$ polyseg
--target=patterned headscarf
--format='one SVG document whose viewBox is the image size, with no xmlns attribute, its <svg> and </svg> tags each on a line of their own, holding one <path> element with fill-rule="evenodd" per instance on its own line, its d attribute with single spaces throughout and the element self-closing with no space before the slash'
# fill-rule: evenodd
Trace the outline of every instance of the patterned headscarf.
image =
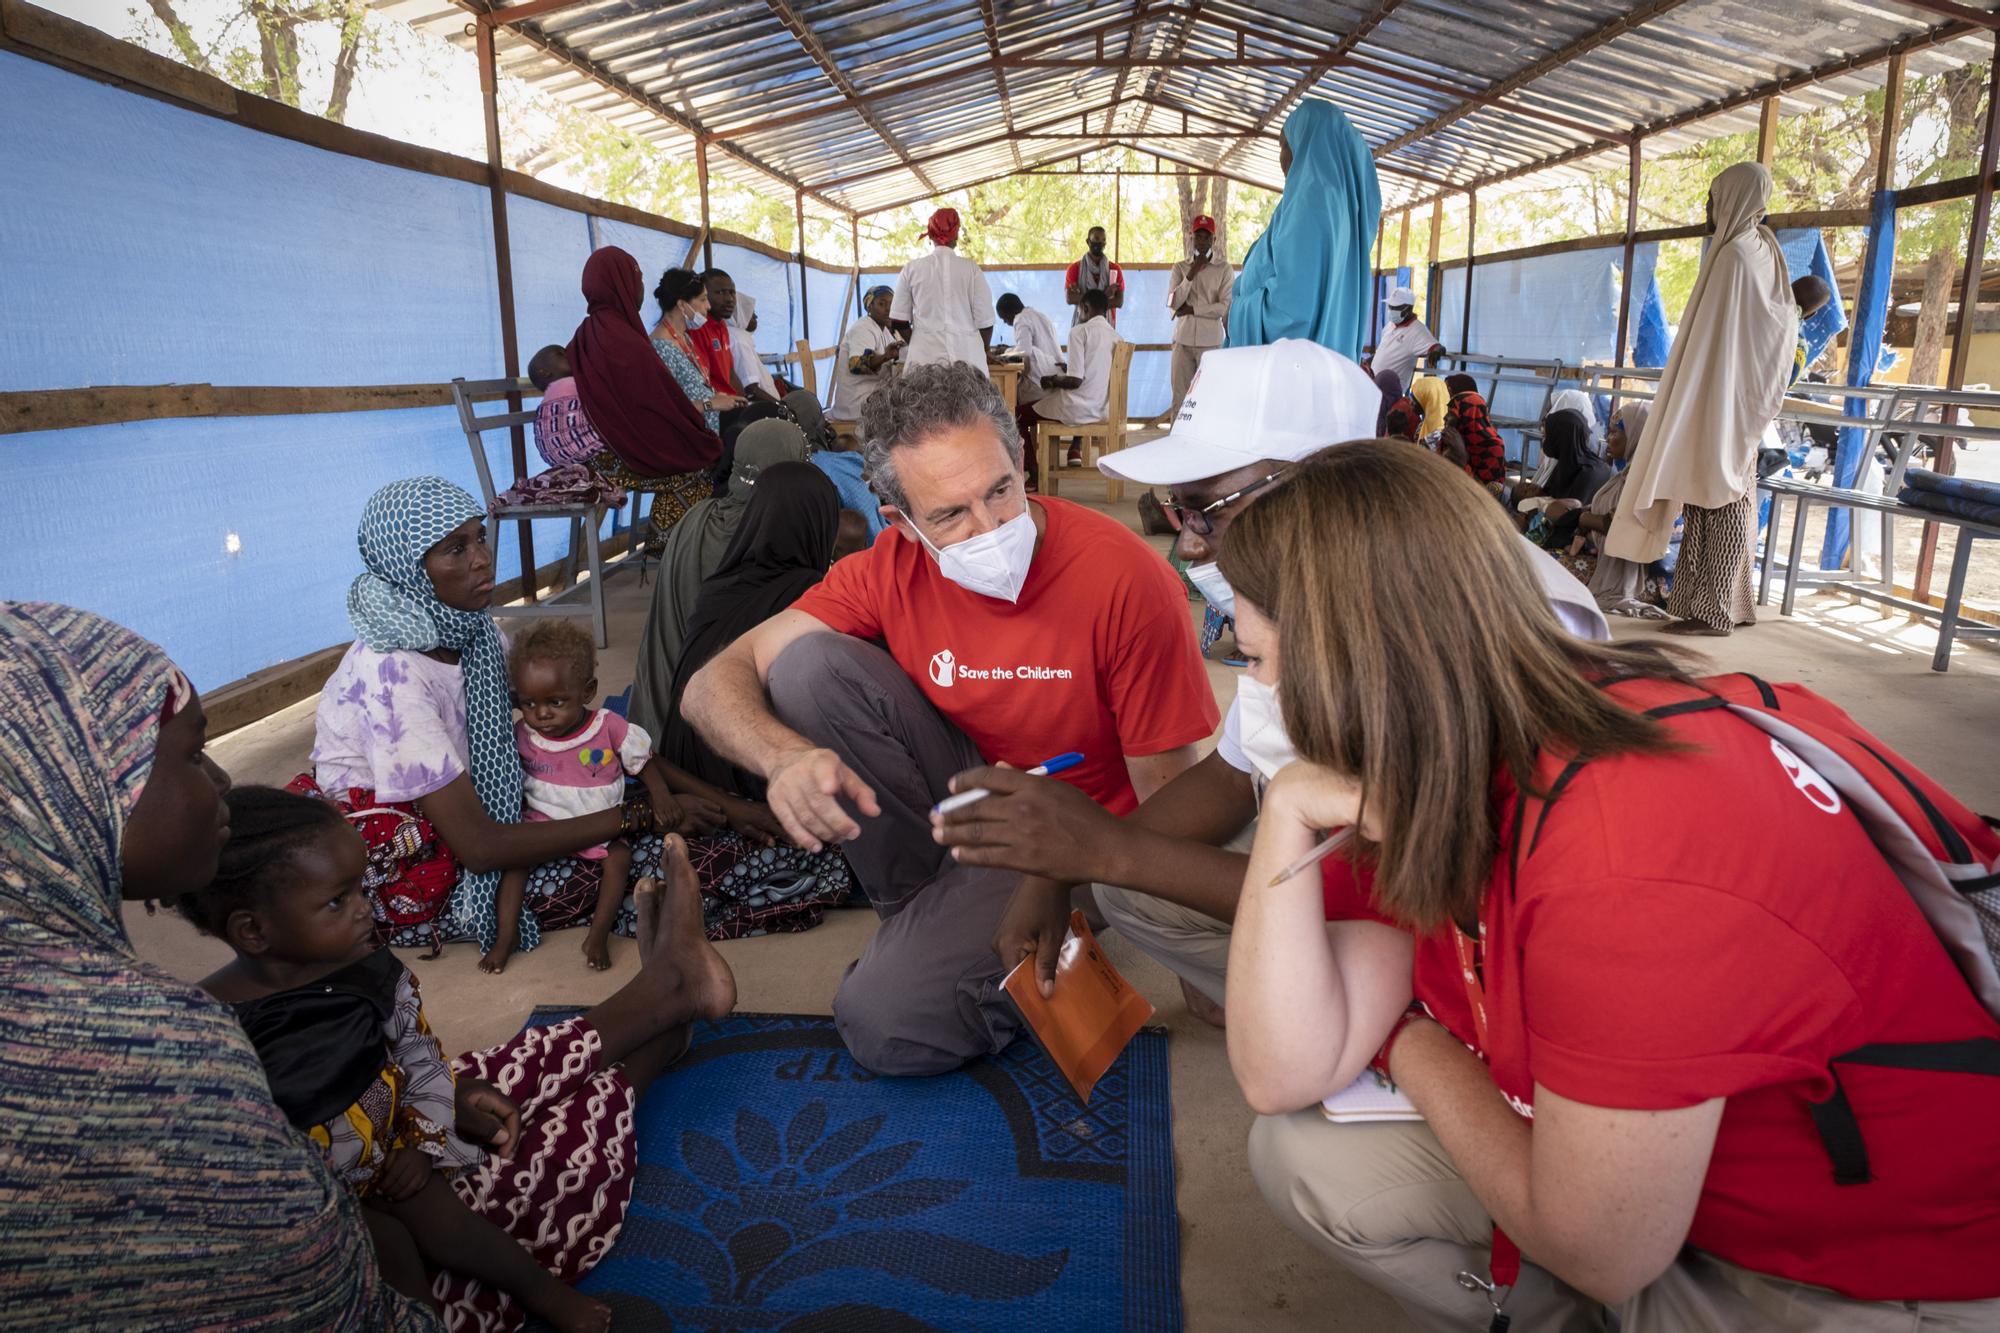
<svg viewBox="0 0 2000 1333">
<path fill-rule="evenodd" d="M 948 207 L 936 210 L 929 219 L 926 231 L 928 238 L 937 245 L 955 246 L 961 227 L 961 218 L 956 210 Z"/>
<path fill-rule="evenodd" d="M 366 571 L 350 585 L 347 608 L 358 639 L 377 652 L 457 650 L 464 676 L 471 777 L 484 809 L 496 823 L 517 823 L 522 815 L 523 774 L 514 740 L 510 689 L 501 637 L 490 615 L 450 608 L 437 599 L 424 564 L 425 554 L 463 522 L 485 516 L 482 507 L 462 488 L 438 476 L 425 476 L 391 483 L 375 493 L 365 506 L 357 537 Z M 484 951 L 493 947 L 497 930 L 495 907 L 500 872 L 477 873 L 463 870 L 449 910 L 454 927 L 477 937 Z M 532 910 L 522 909 L 519 947 L 528 951 L 540 942 L 540 926 Z"/>
<path fill-rule="evenodd" d="M 864 295 L 863 303 L 864 307 L 874 302 L 881 296 L 893 296 L 893 290 L 890 286 L 883 284 L 878 284 L 869 288 Z"/>
<path fill-rule="evenodd" d="M 51 1313 L 62 1327 L 437 1328 L 428 1311 L 411 1308 L 382 1283 L 352 1195 L 331 1176 L 322 1154 L 284 1122 L 250 1043 L 226 1007 L 136 958 L 121 917 L 121 850 L 126 825 L 152 770 L 163 713 L 193 694 L 159 648 L 111 622 L 66 606 L 0 602 L 0 973 L 0 1277 L 0 1309 Z"/>
</svg>

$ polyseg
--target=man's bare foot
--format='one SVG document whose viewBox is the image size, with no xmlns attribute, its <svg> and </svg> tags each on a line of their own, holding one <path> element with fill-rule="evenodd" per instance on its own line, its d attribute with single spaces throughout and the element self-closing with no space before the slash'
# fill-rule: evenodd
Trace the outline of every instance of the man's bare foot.
<svg viewBox="0 0 2000 1333">
<path fill-rule="evenodd" d="M 1183 978 L 1180 983 L 1184 999 L 1190 1013 L 1202 1021 L 1216 1028 L 1225 1028 L 1225 1009 Z"/>
<path fill-rule="evenodd" d="M 593 970 L 604 971 L 610 969 L 611 963 L 608 942 L 608 935 L 600 935 L 594 927 L 587 933 L 582 946 L 587 966 Z"/>
<path fill-rule="evenodd" d="M 612 1312 L 610 1306 L 563 1286 L 561 1297 L 552 1295 L 546 1303 L 547 1308 L 536 1312 L 562 1333 L 604 1333 L 611 1328 Z"/>
<path fill-rule="evenodd" d="M 513 944 L 506 942 L 496 942 L 494 948 L 483 955 L 479 961 L 479 971 L 490 974 L 502 973 L 513 952 Z"/>
<path fill-rule="evenodd" d="M 719 952 L 705 939 L 698 878 L 687 858 L 685 844 L 678 835 L 669 835 L 665 841 L 660 863 L 661 879 L 642 878 L 635 887 L 642 980 L 652 980 L 672 991 L 691 991 L 692 1016 L 719 1020 L 734 1009 L 737 983 Z"/>
</svg>

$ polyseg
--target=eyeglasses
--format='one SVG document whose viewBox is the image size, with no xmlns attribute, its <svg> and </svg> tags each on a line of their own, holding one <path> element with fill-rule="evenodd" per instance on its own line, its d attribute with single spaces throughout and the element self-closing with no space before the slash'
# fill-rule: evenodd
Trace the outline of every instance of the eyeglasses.
<svg viewBox="0 0 2000 1333">
<path fill-rule="evenodd" d="M 1284 475 L 1288 469 L 1281 468 L 1225 496 L 1197 509 L 1190 509 L 1171 500 L 1162 507 L 1175 531 L 1187 530 L 1199 536 L 1213 535 L 1211 516 L 1248 495 L 1270 484 Z"/>
</svg>

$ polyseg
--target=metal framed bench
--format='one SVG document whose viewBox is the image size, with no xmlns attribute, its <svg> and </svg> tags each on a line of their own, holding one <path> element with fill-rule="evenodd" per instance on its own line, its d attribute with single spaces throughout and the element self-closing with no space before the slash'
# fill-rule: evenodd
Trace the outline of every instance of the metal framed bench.
<svg viewBox="0 0 2000 1333">
<path fill-rule="evenodd" d="M 531 408 L 479 415 L 478 404 L 515 395 L 532 397 L 540 392 L 526 379 L 499 379 L 468 381 L 461 377 L 452 380 L 452 396 L 466 437 L 489 516 L 494 521 L 565 522 L 569 525 L 568 546 L 557 591 L 543 599 L 533 600 L 534 571 L 523 566 L 523 586 L 531 589 L 526 604 L 493 607 L 493 616 L 532 617 L 590 615 L 598 648 L 608 647 L 608 625 L 604 601 L 605 580 L 610 573 L 631 564 L 643 570 L 644 545 L 638 538 L 638 495 L 635 491 L 633 540 L 629 552 L 608 564 L 602 559 L 599 530 L 611 506 L 580 502 L 539 505 L 499 504 L 483 436 L 490 431 L 508 431 L 531 424 L 537 414 Z M 577 582 L 579 550 L 585 556 L 589 580 Z M 577 597 L 587 599 L 587 605 L 577 605 Z"/>
</svg>

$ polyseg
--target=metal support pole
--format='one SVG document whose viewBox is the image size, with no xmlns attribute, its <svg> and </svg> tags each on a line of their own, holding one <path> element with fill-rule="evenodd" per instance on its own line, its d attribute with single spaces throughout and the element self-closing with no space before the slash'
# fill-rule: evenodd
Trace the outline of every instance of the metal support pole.
<svg viewBox="0 0 2000 1333">
<path fill-rule="evenodd" d="M 1442 195 L 1432 200 L 1427 258 L 1426 301 L 1425 319 L 1427 324 L 1434 324 L 1437 319 L 1441 285 L 1437 268 L 1441 237 L 1442 211 Z"/>
<path fill-rule="evenodd" d="M 507 209 L 497 105 L 497 80 L 493 26 L 485 23 L 474 24 L 483 106 L 491 213 L 505 376 L 518 379 L 520 370 Z M 525 518 L 517 523 L 517 537 L 521 561 L 521 584 L 527 601 L 537 601 L 537 581 L 531 524 Z M 526 436 L 520 425 L 510 428 L 511 455 L 515 483 L 527 476 Z M 509 412 L 522 410 L 521 394 L 511 391 L 506 398 Z"/>
<path fill-rule="evenodd" d="M 712 252 L 712 243 L 709 239 L 711 228 L 707 146 L 705 139 L 697 137 L 695 143 L 696 168 L 698 177 L 702 260 L 704 268 L 713 267 Z"/>
<path fill-rule="evenodd" d="M 1112 251 L 1112 258 L 1114 263 L 1120 262 L 1120 251 L 1122 240 L 1122 182 L 1124 173 L 1121 167 L 1116 173 L 1114 180 L 1114 221 Z"/>
<path fill-rule="evenodd" d="M 1993 180 L 2000 148 L 2000 29 L 1996 29 L 1989 81 L 1987 112 L 1979 168 L 1979 179 L 1967 241 L 1965 264 L 1961 278 L 1958 317 L 1954 330 L 1945 387 L 1954 390 L 1963 388 L 1978 310 L 1983 261 L 1987 245 L 1993 194 Z M 1937 524 L 1926 522 L 1921 540 L 1913 592 L 1917 602 L 1928 599 L 1938 537 Z M 1948 475 L 1954 471 L 1952 439 L 1940 435 L 1934 462 L 1935 471 Z M 1970 539 L 1961 531 L 1956 540 L 1962 544 Z M 1941 424 L 1951 409 L 1940 409 Z"/>
<path fill-rule="evenodd" d="M 1620 306 L 1616 330 L 1614 365 L 1621 368 L 1627 365 L 1629 318 L 1635 291 L 1634 269 L 1639 191 L 1642 173 L 1641 138 L 1635 134 L 1630 143 L 1628 153 L 1628 180 Z"/>
<path fill-rule="evenodd" d="M 798 246 L 797 254 L 800 282 L 800 313 L 801 323 L 805 331 L 803 335 L 810 346 L 811 332 L 805 223 L 803 208 L 803 190 L 795 191 L 795 219 Z"/>
<path fill-rule="evenodd" d="M 1461 334 L 1458 350 L 1464 352 L 1469 350 L 1469 330 L 1476 245 L 1476 228 L 1477 206 L 1476 190 L 1468 190 L 1467 250 L 1462 308 Z"/>
</svg>

